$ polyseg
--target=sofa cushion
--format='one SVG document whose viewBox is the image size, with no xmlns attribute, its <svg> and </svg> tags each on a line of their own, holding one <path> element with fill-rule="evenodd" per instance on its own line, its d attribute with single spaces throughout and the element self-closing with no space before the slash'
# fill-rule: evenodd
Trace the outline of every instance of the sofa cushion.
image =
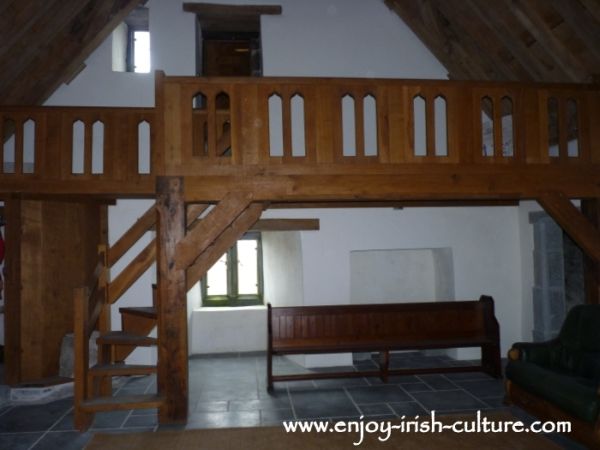
<svg viewBox="0 0 600 450">
<path fill-rule="evenodd" d="M 591 423 L 595 422 L 600 411 L 600 399 L 598 395 L 598 384 L 595 380 L 578 376 L 568 372 L 545 368 L 535 364 L 521 361 L 510 361 L 506 368 L 506 377 L 523 388 L 552 403 L 564 411 L 581 419 Z"/>
</svg>

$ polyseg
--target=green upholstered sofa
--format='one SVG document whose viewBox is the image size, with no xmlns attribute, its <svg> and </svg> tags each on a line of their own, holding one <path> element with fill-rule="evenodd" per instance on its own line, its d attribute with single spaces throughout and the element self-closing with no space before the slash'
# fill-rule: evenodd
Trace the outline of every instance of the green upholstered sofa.
<svg viewBox="0 0 600 450">
<path fill-rule="evenodd" d="M 583 442 L 592 448 L 600 448 L 600 390 L 600 305 L 577 305 L 570 310 L 557 338 L 550 341 L 538 343 L 515 343 L 509 352 L 509 360 L 505 371 L 506 379 L 507 400 L 545 419 L 554 420 L 571 420 L 573 429 L 571 437 Z"/>
</svg>

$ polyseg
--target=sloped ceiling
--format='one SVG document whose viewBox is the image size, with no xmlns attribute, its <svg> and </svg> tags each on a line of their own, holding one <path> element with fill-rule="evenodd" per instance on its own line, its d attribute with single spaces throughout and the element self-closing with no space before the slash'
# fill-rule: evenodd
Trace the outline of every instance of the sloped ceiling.
<svg viewBox="0 0 600 450">
<path fill-rule="evenodd" d="M 0 5 L 0 104 L 9 105 L 30 105 L 41 104 L 63 83 L 75 76 L 83 67 L 84 61 L 93 51 L 127 15 L 137 4 L 143 4 L 147 0 L 1 0 Z"/>
<path fill-rule="evenodd" d="M 450 78 L 465 80 L 508 80 L 554 82 L 598 82 L 600 77 L 600 0 L 384 0 L 386 4 L 406 22 L 448 70 Z M 40 104 L 52 94 L 56 88 L 73 77 L 82 69 L 84 61 L 136 5 L 145 4 L 147 0 L 1 0 L 0 5 L 0 104 L 25 105 Z"/>
<path fill-rule="evenodd" d="M 577 83 L 600 82 L 600 0 L 384 0 L 387 6 L 395 12 L 414 32 L 447 69 L 451 79 L 464 80 L 531 81 L 546 82 L 573 82 Z"/>
</svg>

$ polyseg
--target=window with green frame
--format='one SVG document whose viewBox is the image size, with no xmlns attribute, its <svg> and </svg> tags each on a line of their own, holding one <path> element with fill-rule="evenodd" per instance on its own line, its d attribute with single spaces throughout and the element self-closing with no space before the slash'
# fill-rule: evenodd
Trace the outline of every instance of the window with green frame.
<svg viewBox="0 0 600 450">
<path fill-rule="evenodd" d="M 208 271 L 202 282 L 202 306 L 239 306 L 258 305 L 263 303 L 262 249 L 260 233 L 249 232 L 245 234 L 243 238 L 239 240 Z"/>
</svg>

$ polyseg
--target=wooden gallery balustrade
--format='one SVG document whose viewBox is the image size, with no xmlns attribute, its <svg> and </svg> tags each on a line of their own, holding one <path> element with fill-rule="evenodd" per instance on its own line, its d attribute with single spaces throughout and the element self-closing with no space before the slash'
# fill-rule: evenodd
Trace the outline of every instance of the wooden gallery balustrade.
<svg viewBox="0 0 600 450">
<path fill-rule="evenodd" d="M 252 190 L 255 199 L 272 201 L 414 199 L 533 198 L 542 192 L 557 191 L 568 197 L 598 197 L 600 172 L 600 91 L 593 85 L 556 85 L 407 80 L 280 78 L 212 78 L 168 77 L 156 72 L 156 108 L 36 107 L 0 107 L 3 141 L 0 157 L 0 192 L 98 194 L 113 196 L 154 196 L 156 176 L 186 176 L 185 200 L 216 202 L 233 190 Z"/>
<path fill-rule="evenodd" d="M 159 407 L 160 422 L 182 422 L 187 418 L 187 340 L 186 291 L 259 217 L 269 203 L 426 200 L 537 199 L 595 262 L 596 290 L 600 284 L 600 235 L 594 221 L 600 222 L 600 93 L 598 86 L 405 80 L 288 78 L 212 78 L 168 77 L 157 71 L 155 108 L 37 107 L 0 107 L 0 198 L 10 194 L 156 198 L 156 204 L 125 234 L 130 238 L 102 251 L 93 286 L 77 290 L 75 331 L 79 334 L 77 354 L 76 423 L 81 430 L 89 426 L 94 411 L 132 406 L 105 399 L 90 403 L 91 395 L 110 391 L 104 372 L 88 381 L 86 342 L 93 328 L 110 331 L 107 309 L 156 259 L 158 285 L 155 317 L 158 324 L 158 395 L 136 407 Z M 131 264 L 125 274 L 110 280 L 110 265 L 147 230 L 156 229 L 156 237 Z M 568 198 L 583 198 L 582 208 L 588 219 L 572 205 Z M 106 353 L 105 359 L 120 359 Z"/>
</svg>

